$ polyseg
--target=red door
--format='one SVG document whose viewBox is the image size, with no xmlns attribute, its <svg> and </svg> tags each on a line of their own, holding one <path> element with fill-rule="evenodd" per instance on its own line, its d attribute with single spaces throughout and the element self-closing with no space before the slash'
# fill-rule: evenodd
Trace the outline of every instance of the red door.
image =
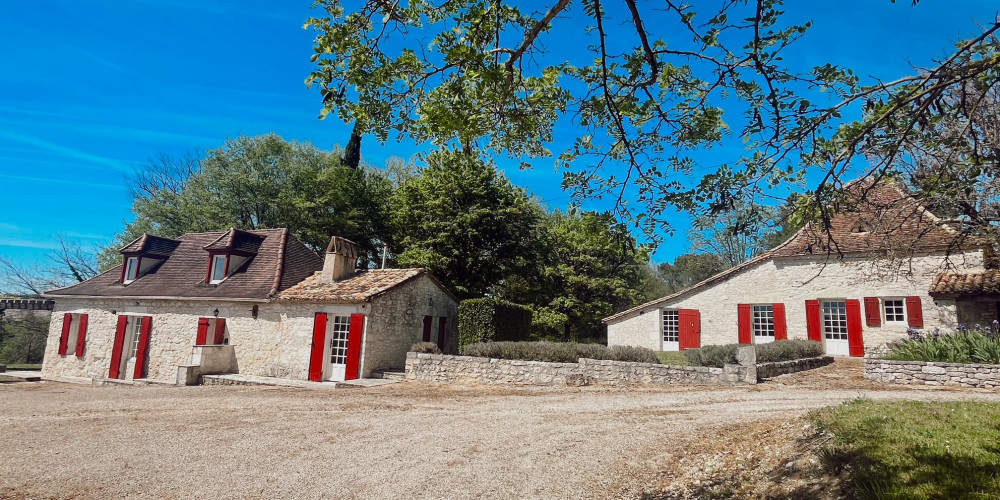
<svg viewBox="0 0 1000 500">
<path fill-rule="evenodd" d="M 345 376 L 344 380 L 353 380 L 359 378 L 360 358 L 365 318 L 364 314 L 352 314 L 350 317 L 348 342 L 346 363 Z"/>
<path fill-rule="evenodd" d="M 678 310 L 679 330 L 679 350 L 700 348 L 700 313 L 698 310 L 684 309 Z"/>
</svg>

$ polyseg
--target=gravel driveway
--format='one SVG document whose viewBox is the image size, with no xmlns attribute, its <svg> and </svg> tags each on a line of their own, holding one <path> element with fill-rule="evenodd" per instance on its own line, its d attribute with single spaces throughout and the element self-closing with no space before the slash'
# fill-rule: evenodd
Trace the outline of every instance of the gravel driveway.
<svg viewBox="0 0 1000 500">
<path fill-rule="evenodd" d="M 685 444 L 730 428 L 776 418 L 792 418 L 812 409 L 855 398 L 943 400 L 971 399 L 1000 401 L 1000 394 L 973 390 L 951 391 L 876 386 L 857 377 L 861 364 L 839 361 L 828 368 L 782 377 L 756 387 L 643 389 L 577 388 L 533 390 L 406 383 L 363 389 L 314 390 L 247 387 L 91 387 L 50 382 L 0 384 L 0 498 L 118 498 L 122 497 L 307 498 L 599 498 L 635 496 L 684 453 Z"/>
</svg>

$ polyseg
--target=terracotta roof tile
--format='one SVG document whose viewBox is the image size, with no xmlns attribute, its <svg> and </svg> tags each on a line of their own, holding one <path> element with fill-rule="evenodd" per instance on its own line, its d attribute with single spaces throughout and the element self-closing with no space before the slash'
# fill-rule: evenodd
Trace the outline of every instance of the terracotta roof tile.
<svg viewBox="0 0 1000 500">
<path fill-rule="evenodd" d="M 216 285 L 205 283 L 209 262 L 209 252 L 204 248 L 229 233 L 190 233 L 178 238 L 178 245 L 163 263 L 125 286 L 119 282 L 121 270 L 119 266 L 82 283 L 46 292 L 46 296 L 96 296 L 140 298 L 145 297 L 165 297 L 266 299 L 322 268 L 323 260 L 293 236 L 282 237 L 287 229 L 265 229 L 243 232 L 254 237 L 245 240 L 260 239 L 258 251 L 238 270 Z M 275 282 L 280 283 L 276 290 Z"/>
<path fill-rule="evenodd" d="M 977 272 L 949 273 L 944 273 L 937 275 L 931 287 L 930 293 L 935 294 L 987 295 L 1000 295 L 1000 270 L 991 269 Z"/>
<path fill-rule="evenodd" d="M 122 253 L 140 253 L 161 256 L 168 256 L 180 245 L 180 241 L 149 234 L 143 234 L 142 236 L 134 240 L 119 251 Z"/>
<path fill-rule="evenodd" d="M 204 246 L 204 250 L 234 250 L 251 253 L 257 253 L 264 239 L 263 236 L 249 232 L 233 228 L 228 231 L 212 242 Z"/>
<path fill-rule="evenodd" d="M 409 268 L 407 269 L 383 269 L 361 270 L 350 276 L 333 282 L 324 281 L 320 273 L 316 273 L 294 286 L 287 289 L 278 295 L 277 300 L 313 302 L 363 302 L 382 294 L 427 272 L 422 268 Z"/>
</svg>

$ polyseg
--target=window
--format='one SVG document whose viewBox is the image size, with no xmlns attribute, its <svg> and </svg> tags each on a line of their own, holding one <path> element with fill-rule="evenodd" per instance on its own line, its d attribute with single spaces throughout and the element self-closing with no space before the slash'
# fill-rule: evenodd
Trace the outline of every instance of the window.
<svg viewBox="0 0 1000 500">
<path fill-rule="evenodd" d="M 350 321 L 350 317 L 346 316 L 335 316 L 332 325 L 332 333 L 330 337 L 331 346 L 330 357 L 331 364 L 346 364 Z"/>
<path fill-rule="evenodd" d="M 138 265 L 139 257 L 127 257 L 126 260 L 125 269 L 123 279 L 123 283 L 129 283 L 133 281 L 137 278 L 139 265 Z"/>
<path fill-rule="evenodd" d="M 904 313 L 904 299 L 883 299 L 883 305 L 885 320 L 888 323 L 905 323 L 906 319 Z"/>
<path fill-rule="evenodd" d="M 843 301 L 823 301 L 821 305 L 823 330 L 825 338 L 829 340 L 847 340 L 847 326 L 846 303 Z"/>
<path fill-rule="evenodd" d="M 662 310 L 662 329 L 663 341 L 668 342 L 679 342 L 679 315 L 677 310 Z"/>
<path fill-rule="evenodd" d="M 215 284 L 220 283 L 226 276 L 227 255 L 216 255 L 212 257 L 210 275 L 210 283 Z"/>
<path fill-rule="evenodd" d="M 752 305 L 752 322 L 753 336 L 762 340 L 773 340 L 775 333 L 773 307 L 772 305 Z"/>
<path fill-rule="evenodd" d="M 130 358 L 136 358 L 140 343 L 142 319 L 141 317 L 136 316 L 129 319 L 132 327 L 130 347 Z"/>
</svg>

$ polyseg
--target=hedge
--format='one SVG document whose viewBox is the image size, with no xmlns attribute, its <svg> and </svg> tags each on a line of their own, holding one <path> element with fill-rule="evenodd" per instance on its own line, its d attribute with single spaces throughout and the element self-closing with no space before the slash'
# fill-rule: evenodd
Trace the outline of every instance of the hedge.
<svg viewBox="0 0 1000 500">
<path fill-rule="evenodd" d="M 478 342 L 515 341 L 527 339 L 531 332 L 533 311 L 530 307 L 502 300 L 489 298 L 467 299 L 460 303 L 458 324 L 459 332 L 459 348 L 461 352 L 465 346 Z"/>
<path fill-rule="evenodd" d="M 659 360 L 655 351 L 646 348 L 629 346 L 617 346 L 609 347 L 602 344 L 587 344 L 564 342 L 543 342 L 500 342 L 478 343 L 467 345 L 463 351 L 463 355 L 498 359 L 555 362 L 575 363 L 581 358 L 659 364 Z"/>
<path fill-rule="evenodd" d="M 808 340 L 792 339 L 794 340 L 781 340 L 765 344 L 755 345 L 756 351 L 757 363 L 764 363 L 785 361 L 822 356 L 824 354 L 822 344 L 819 342 Z M 690 349 L 683 351 L 689 363 L 696 366 L 722 367 L 726 364 L 736 364 L 736 349 L 744 344 L 728 344 L 724 345 L 710 345 L 697 349 Z"/>
</svg>

